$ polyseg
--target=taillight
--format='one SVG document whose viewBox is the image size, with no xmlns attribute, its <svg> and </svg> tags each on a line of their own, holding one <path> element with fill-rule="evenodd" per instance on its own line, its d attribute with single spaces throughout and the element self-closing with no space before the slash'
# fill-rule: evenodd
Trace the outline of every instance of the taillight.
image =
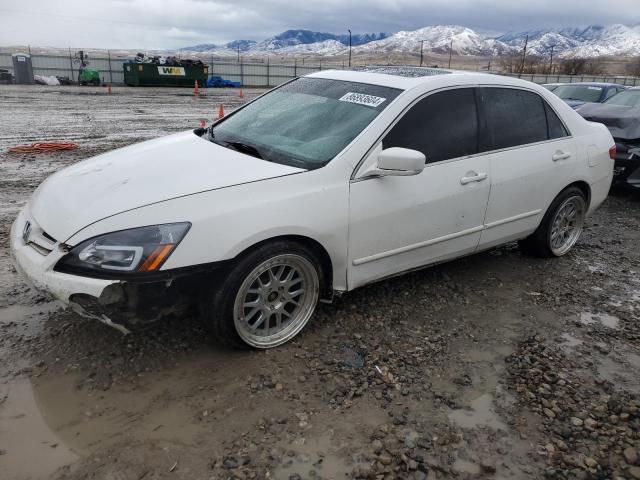
<svg viewBox="0 0 640 480">
<path fill-rule="evenodd" d="M 614 160 L 616 156 L 617 149 L 615 143 L 609 150 L 609 155 L 610 159 Z"/>
</svg>

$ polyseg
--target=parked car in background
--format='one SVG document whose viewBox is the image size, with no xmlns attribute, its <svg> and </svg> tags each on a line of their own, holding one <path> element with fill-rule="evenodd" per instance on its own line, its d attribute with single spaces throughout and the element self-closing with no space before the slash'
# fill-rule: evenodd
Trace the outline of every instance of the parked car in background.
<svg viewBox="0 0 640 480">
<path fill-rule="evenodd" d="M 640 87 L 633 87 L 623 91 L 608 99 L 603 104 L 585 105 L 576 111 L 587 120 L 604 124 L 610 131 L 616 142 L 616 151 L 614 173 L 614 183 L 620 185 L 629 185 L 640 189 Z"/>
<path fill-rule="evenodd" d="M 550 91 L 552 91 L 559 86 L 564 84 L 558 83 L 549 83 L 540 85 Z"/>
<path fill-rule="evenodd" d="M 600 103 L 628 87 L 622 85 L 610 83 L 590 82 L 576 82 L 578 83 L 548 84 L 553 87 L 551 91 L 566 102 L 572 108 L 576 109 L 587 103 Z"/>
<path fill-rule="evenodd" d="M 361 71 L 323 71 L 290 81 L 245 105 L 208 127 L 151 140 L 100 155 L 54 173 L 39 186 L 12 226 L 10 238 L 15 265 L 34 285 L 73 305 L 80 313 L 108 323 L 146 321 L 198 302 L 204 323 L 220 338 L 233 345 L 270 349 L 294 338 L 312 318 L 317 302 L 381 279 L 518 240 L 524 252 L 542 257 L 559 257 L 568 253 L 579 239 L 585 218 L 608 196 L 612 175 L 614 141 L 604 125 L 587 122 L 549 91 L 528 81 L 493 75 L 418 68 L 375 67 Z"/>
</svg>

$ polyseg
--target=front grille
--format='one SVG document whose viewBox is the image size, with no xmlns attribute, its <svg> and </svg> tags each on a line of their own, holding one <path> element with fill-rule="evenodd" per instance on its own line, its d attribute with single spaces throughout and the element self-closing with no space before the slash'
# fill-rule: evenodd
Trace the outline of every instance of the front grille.
<svg viewBox="0 0 640 480">
<path fill-rule="evenodd" d="M 25 238 L 25 243 L 41 255 L 45 256 L 52 252 L 58 243 L 57 240 L 40 228 L 35 221 L 30 220 L 31 228 L 27 238 Z"/>
</svg>

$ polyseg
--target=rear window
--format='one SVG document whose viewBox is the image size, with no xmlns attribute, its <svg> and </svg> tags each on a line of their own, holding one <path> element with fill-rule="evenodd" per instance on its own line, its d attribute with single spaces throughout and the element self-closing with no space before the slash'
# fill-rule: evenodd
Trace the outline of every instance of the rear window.
<svg viewBox="0 0 640 480">
<path fill-rule="evenodd" d="M 609 98 L 604 103 L 612 105 L 629 106 L 640 106 L 640 90 L 624 90 Z"/>
<path fill-rule="evenodd" d="M 481 97 L 487 125 L 487 134 L 483 141 L 483 151 L 494 150 L 543 141 L 548 139 L 547 115 L 542 98 L 537 94 L 523 90 L 502 88 L 481 88 Z"/>
<path fill-rule="evenodd" d="M 564 100 L 572 100 L 588 102 L 592 102 L 594 103 L 599 101 L 602 95 L 603 87 L 588 85 L 560 85 L 552 92 Z"/>
</svg>

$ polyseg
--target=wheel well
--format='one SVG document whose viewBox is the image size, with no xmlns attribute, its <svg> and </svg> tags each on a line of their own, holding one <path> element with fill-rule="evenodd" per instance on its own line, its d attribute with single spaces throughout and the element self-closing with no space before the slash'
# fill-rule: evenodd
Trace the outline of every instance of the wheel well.
<svg viewBox="0 0 640 480">
<path fill-rule="evenodd" d="M 583 181 L 577 181 L 565 187 L 568 188 L 574 186 L 581 190 L 585 197 L 587 204 L 587 208 L 589 207 L 591 199 L 591 189 L 588 183 Z"/>
<path fill-rule="evenodd" d="M 250 246 L 238 254 L 234 259 L 239 259 L 254 250 L 264 245 L 272 242 L 285 240 L 297 243 L 310 249 L 316 256 L 322 269 L 322 276 L 323 280 L 322 291 L 320 297 L 322 299 L 330 299 L 333 294 L 333 268 L 330 256 L 324 247 L 317 241 L 309 237 L 298 235 L 281 235 L 283 236 L 272 237 L 259 242 Z"/>
</svg>

